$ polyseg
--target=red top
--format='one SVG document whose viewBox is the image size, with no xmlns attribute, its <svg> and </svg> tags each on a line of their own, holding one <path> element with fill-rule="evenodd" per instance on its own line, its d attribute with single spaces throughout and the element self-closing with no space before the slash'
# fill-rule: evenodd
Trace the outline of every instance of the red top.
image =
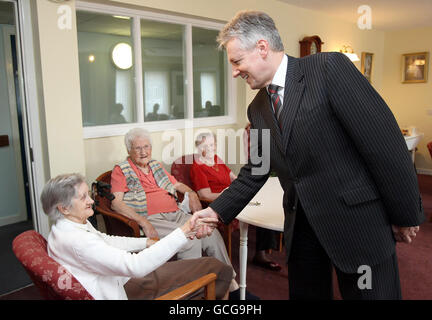
<svg viewBox="0 0 432 320">
<path fill-rule="evenodd" d="M 193 163 L 191 167 L 190 173 L 190 177 L 195 191 L 206 188 L 210 188 L 212 193 L 220 193 L 231 184 L 230 175 L 229 177 L 231 171 L 220 158 L 215 155 L 214 159 L 215 163 L 213 166 L 209 166 L 196 159 Z"/>
<path fill-rule="evenodd" d="M 158 186 L 150 169 L 148 175 L 143 172 L 128 158 L 129 163 L 139 179 L 146 194 L 148 215 L 166 212 L 174 212 L 178 210 L 178 207 L 175 198 L 169 194 L 166 190 L 162 189 Z M 116 165 L 113 170 L 111 176 L 111 192 L 128 192 L 129 190 L 127 186 L 126 179 L 120 167 Z M 177 183 L 177 180 L 164 169 L 164 170 L 172 184 Z"/>
</svg>

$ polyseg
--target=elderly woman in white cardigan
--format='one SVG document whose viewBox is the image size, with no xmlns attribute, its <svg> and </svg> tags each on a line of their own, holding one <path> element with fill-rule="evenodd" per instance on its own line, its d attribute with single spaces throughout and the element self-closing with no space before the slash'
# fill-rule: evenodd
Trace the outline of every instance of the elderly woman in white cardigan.
<svg viewBox="0 0 432 320">
<path fill-rule="evenodd" d="M 216 288 L 216 297 L 220 299 L 226 298 L 233 273 L 233 268 L 211 257 L 188 260 L 166 262 L 187 243 L 187 238 L 194 235 L 188 221 L 161 240 L 156 242 L 146 238 L 136 238 L 109 236 L 96 230 L 87 220 L 93 213 L 92 205 L 94 201 L 90 198 L 88 187 L 83 176 L 76 174 L 67 174 L 58 176 L 48 181 L 41 195 L 42 204 L 45 212 L 54 223 L 48 238 L 48 254 L 67 269 L 84 287 L 95 299 L 152 299 L 210 272 L 217 273 Z M 207 221 L 204 223 L 215 223 L 215 221 Z"/>
</svg>

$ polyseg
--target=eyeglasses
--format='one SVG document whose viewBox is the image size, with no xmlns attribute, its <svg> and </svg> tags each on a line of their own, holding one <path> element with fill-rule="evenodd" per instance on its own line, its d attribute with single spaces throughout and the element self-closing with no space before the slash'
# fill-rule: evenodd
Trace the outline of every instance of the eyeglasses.
<svg viewBox="0 0 432 320">
<path fill-rule="evenodd" d="M 151 145 L 144 145 L 146 146 L 134 147 L 131 149 L 136 152 L 147 151 L 150 149 L 151 149 Z"/>
</svg>

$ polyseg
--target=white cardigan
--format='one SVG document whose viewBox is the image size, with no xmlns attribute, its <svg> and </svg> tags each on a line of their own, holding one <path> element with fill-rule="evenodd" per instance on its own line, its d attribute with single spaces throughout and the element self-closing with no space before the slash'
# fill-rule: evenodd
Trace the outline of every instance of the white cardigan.
<svg viewBox="0 0 432 320">
<path fill-rule="evenodd" d="M 187 243 L 187 239 L 183 232 L 178 228 L 150 247 L 145 250 L 147 238 L 138 238 L 110 236 L 96 230 L 90 223 L 80 224 L 64 218 L 59 220 L 53 225 L 48 238 L 48 254 L 72 274 L 95 299 L 128 299 L 123 286 L 130 278 L 137 278 L 145 276 L 165 263 L 180 249 Z M 136 254 L 130 253 L 134 251 L 141 251 Z"/>
</svg>

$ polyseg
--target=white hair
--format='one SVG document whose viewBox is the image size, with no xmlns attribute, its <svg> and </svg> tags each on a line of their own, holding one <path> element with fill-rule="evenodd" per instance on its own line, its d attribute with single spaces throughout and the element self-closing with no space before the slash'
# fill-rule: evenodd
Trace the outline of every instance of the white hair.
<svg viewBox="0 0 432 320">
<path fill-rule="evenodd" d="M 198 135 L 195 140 L 195 146 L 197 147 L 202 143 L 209 137 L 213 137 L 213 138 L 216 144 L 216 135 L 212 132 L 203 132 Z"/>
<path fill-rule="evenodd" d="M 225 47 L 228 41 L 236 37 L 240 42 L 242 49 L 247 50 L 253 49 L 259 40 L 263 39 L 267 40 L 271 49 L 278 52 L 285 50 L 279 33 L 272 18 L 264 12 L 246 10 L 238 12 L 235 17 L 233 17 L 231 21 L 226 24 L 217 37 L 217 41 L 219 44 L 219 48 Z"/>
<path fill-rule="evenodd" d="M 72 200 L 77 194 L 77 190 L 80 184 L 85 183 L 85 178 L 81 174 L 77 173 L 70 174 L 63 174 L 49 180 L 44 187 L 40 198 L 44 212 L 48 215 L 49 219 L 54 222 L 59 219 L 64 217 L 62 213 L 58 209 L 59 205 L 66 207 L 70 207 Z"/>
<path fill-rule="evenodd" d="M 137 138 L 143 138 L 148 140 L 151 146 L 152 144 L 151 136 L 150 134 L 146 129 L 142 128 L 133 128 L 127 132 L 124 139 L 125 143 L 128 153 L 130 152 L 132 147 L 133 141 Z"/>
</svg>

